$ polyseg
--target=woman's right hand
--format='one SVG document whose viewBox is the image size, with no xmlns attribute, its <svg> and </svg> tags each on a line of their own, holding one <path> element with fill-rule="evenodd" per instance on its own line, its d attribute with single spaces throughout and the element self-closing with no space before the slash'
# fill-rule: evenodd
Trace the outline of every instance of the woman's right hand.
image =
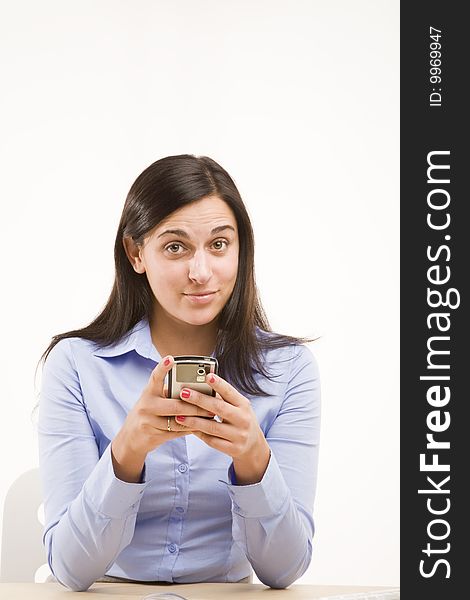
<svg viewBox="0 0 470 600">
<path fill-rule="evenodd" d="M 123 425 L 111 443 L 111 452 L 115 476 L 124 481 L 136 483 L 140 481 L 142 471 L 147 454 L 165 442 L 192 433 L 190 429 L 176 422 L 173 416 L 177 415 L 214 417 L 213 414 L 201 408 L 178 399 L 167 398 L 164 383 L 165 376 L 174 364 L 173 356 L 167 356 L 158 364 L 152 372 L 148 382 L 139 399 L 128 414 Z"/>
</svg>

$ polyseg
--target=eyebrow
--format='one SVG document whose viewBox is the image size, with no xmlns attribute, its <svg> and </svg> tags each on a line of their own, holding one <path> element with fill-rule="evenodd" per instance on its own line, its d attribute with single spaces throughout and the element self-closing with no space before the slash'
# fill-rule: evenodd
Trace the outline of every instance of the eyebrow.
<svg viewBox="0 0 470 600">
<path fill-rule="evenodd" d="M 169 234 L 184 238 L 189 239 L 189 236 L 186 231 L 179 229 L 168 229 L 163 232 L 157 236 L 157 239 L 165 235 Z M 213 228 L 210 233 L 212 235 L 218 233 L 227 229 L 229 229 L 235 232 L 234 226 L 228 225 L 223 225 Z"/>
</svg>

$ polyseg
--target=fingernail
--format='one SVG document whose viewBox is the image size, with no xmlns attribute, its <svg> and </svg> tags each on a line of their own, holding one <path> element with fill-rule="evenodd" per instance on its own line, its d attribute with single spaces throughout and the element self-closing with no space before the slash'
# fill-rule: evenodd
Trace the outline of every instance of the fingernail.
<svg viewBox="0 0 470 600">
<path fill-rule="evenodd" d="M 209 382 L 212 383 L 216 382 L 215 381 L 215 377 L 212 373 L 209 378 Z"/>
<path fill-rule="evenodd" d="M 169 365 L 171 361 L 170 358 L 167 357 L 164 361 L 164 365 L 167 366 Z"/>
<path fill-rule="evenodd" d="M 187 399 L 189 398 L 191 393 L 190 390 L 186 389 L 183 389 L 181 392 L 181 397 Z"/>
<path fill-rule="evenodd" d="M 176 416 L 175 419 L 176 421 L 181 422 L 185 420 L 185 416 Z"/>
</svg>

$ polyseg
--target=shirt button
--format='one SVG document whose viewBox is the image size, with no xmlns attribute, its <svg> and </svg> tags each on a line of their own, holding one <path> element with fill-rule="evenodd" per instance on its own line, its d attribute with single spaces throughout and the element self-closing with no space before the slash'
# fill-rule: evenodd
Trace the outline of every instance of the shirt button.
<svg viewBox="0 0 470 600">
<path fill-rule="evenodd" d="M 180 473 L 184 473 L 186 472 L 188 468 L 186 464 L 180 464 L 178 467 L 178 469 Z"/>
<path fill-rule="evenodd" d="M 168 546 L 168 549 L 170 553 L 175 553 L 177 550 L 177 546 L 173 543 Z"/>
<path fill-rule="evenodd" d="M 184 508 L 179 506 L 177 508 L 176 506 L 176 510 L 178 513 L 182 513 L 184 512 Z"/>
</svg>

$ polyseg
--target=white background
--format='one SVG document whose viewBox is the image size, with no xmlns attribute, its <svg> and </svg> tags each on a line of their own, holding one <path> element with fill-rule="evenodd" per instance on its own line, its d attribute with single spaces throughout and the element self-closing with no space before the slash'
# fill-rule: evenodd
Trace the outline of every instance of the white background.
<svg viewBox="0 0 470 600">
<path fill-rule="evenodd" d="M 210 156 L 227 169 L 236 182 L 252 218 L 256 239 L 256 270 L 261 295 L 273 328 L 284 333 L 322 337 L 311 345 L 321 368 L 323 409 L 319 480 L 315 510 L 316 531 L 313 560 L 301 583 L 399 585 L 399 463 L 398 248 L 399 2 L 390 0 L 246 1 L 17 0 L 0 4 L 1 118 L 2 325 L 0 451 L 0 509 L 9 486 L 23 472 L 37 465 L 37 439 L 30 416 L 39 390 L 33 378 L 37 361 L 54 334 L 85 326 L 99 313 L 108 296 L 114 276 L 113 243 L 120 215 L 129 187 L 142 170 L 162 156 L 184 153 Z"/>
</svg>

